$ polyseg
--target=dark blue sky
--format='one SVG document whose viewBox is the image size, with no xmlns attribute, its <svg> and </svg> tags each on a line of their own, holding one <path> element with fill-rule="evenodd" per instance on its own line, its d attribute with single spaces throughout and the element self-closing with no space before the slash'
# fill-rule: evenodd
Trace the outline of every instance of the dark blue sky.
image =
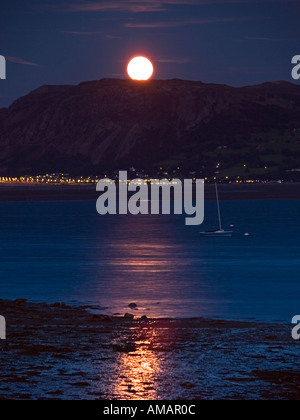
<svg viewBox="0 0 300 420">
<path fill-rule="evenodd" d="M 126 78 L 126 62 L 134 55 L 146 55 L 154 62 L 156 79 L 178 78 L 228 84 L 236 86 L 252 84 L 279 79 L 291 81 L 292 57 L 300 53 L 300 0 L 106 0 L 102 1 L 66 0 L 2 0 L 0 7 L 0 54 L 7 57 L 7 80 L 0 80 L 0 107 L 9 105 L 15 99 L 44 84 L 76 84 L 82 81 L 114 77 Z"/>
</svg>

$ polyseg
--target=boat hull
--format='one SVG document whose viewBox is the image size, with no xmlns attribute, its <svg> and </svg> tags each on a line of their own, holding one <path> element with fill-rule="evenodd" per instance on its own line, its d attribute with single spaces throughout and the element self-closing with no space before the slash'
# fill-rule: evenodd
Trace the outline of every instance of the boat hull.
<svg viewBox="0 0 300 420">
<path fill-rule="evenodd" d="M 233 235 L 233 231 L 228 231 L 218 230 L 220 231 L 204 232 L 200 232 L 201 237 L 202 236 L 209 237 L 231 237 Z"/>
</svg>

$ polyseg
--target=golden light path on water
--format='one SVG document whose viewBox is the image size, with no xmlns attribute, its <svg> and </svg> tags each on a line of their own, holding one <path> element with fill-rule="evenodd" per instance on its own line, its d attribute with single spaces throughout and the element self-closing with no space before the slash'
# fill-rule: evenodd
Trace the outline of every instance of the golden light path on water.
<svg viewBox="0 0 300 420">
<path fill-rule="evenodd" d="M 89 227 L 93 232 L 93 240 L 82 249 L 80 269 L 74 278 L 74 295 L 78 294 L 78 287 L 80 287 L 80 299 L 92 305 L 101 312 L 109 315 L 122 316 L 128 311 L 137 317 L 145 315 L 152 318 L 172 317 L 189 317 L 195 314 L 210 316 L 212 305 L 218 292 L 217 288 L 212 286 L 209 277 L 208 265 L 203 258 L 203 247 L 207 245 L 199 242 L 196 247 L 184 233 L 188 230 L 185 224 L 184 216 L 140 215 L 135 216 L 129 215 L 113 215 L 97 219 L 99 223 Z M 128 306 L 133 302 L 138 306 L 132 309 Z M 199 235 L 195 229 L 193 236 Z"/>
<path fill-rule="evenodd" d="M 161 310 L 171 298 L 173 303 L 181 300 L 181 288 L 176 287 L 172 282 L 174 270 L 183 270 L 188 263 L 184 258 L 177 258 L 183 253 L 182 246 L 167 235 L 163 237 L 156 235 L 156 223 L 152 224 L 150 218 L 140 218 L 132 231 L 132 222 L 124 217 L 123 232 L 126 239 L 115 241 L 111 247 L 111 257 L 109 262 L 112 272 L 109 289 L 105 291 L 108 301 L 115 302 L 115 307 L 132 313 L 138 317 L 144 315 L 156 317 L 161 317 Z M 166 377 L 165 354 L 174 347 L 177 340 L 175 331 L 156 325 L 155 321 L 149 321 L 130 328 L 125 340 L 118 336 L 112 340 L 111 346 L 117 350 L 112 374 L 113 380 L 110 384 L 110 391 L 112 395 L 117 395 L 119 399 L 154 400 L 159 398 L 159 389 L 164 377 Z M 127 307 L 131 300 L 136 301 L 139 307 L 136 312 Z M 160 301 L 160 305 L 150 304 L 153 294 Z M 151 307 L 150 312 L 146 312 L 148 303 Z M 123 298 L 121 290 L 127 298 Z M 163 228 L 158 218 L 158 224 Z M 159 281 L 152 281 L 159 278 Z"/>
<path fill-rule="evenodd" d="M 138 351 L 126 353 L 120 353 L 118 362 L 116 365 L 116 377 L 117 379 L 113 386 L 113 392 L 122 398 L 127 399 L 132 399 L 133 395 L 135 399 L 144 399 L 146 394 L 148 399 L 157 399 L 157 392 L 155 386 L 156 380 L 160 373 L 160 363 L 157 355 L 158 354 L 148 348 L 151 343 L 151 335 L 155 334 L 155 330 L 151 330 L 147 329 L 144 339 L 135 341 L 135 345 L 138 347 Z"/>
<path fill-rule="evenodd" d="M 172 237 L 172 231 L 166 227 L 158 217 L 154 223 L 150 217 L 139 217 L 135 219 L 124 217 L 122 225 L 122 235 L 116 235 L 112 226 L 110 233 L 115 240 L 107 240 L 107 258 L 99 254 L 99 279 L 103 272 L 103 264 L 109 267 L 109 279 L 104 283 L 99 284 L 99 289 L 95 291 L 95 295 L 99 297 L 99 304 L 103 306 L 103 295 L 111 308 L 110 313 L 115 314 L 123 314 L 130 311 L 128 307 L 129 303 L 136 302 L 139 310 L 133 314 L 139 316 L 145 315 L 153 317 L 176 316 L 173 309 L 182 305 L 187 272 L 192 263 L 182 244 Z M 166 234 L 162 236 L 157 233 L 156 229 L 166 229 Z M 138 223 L 132 223 L 136 219 Z"/>
</svg>

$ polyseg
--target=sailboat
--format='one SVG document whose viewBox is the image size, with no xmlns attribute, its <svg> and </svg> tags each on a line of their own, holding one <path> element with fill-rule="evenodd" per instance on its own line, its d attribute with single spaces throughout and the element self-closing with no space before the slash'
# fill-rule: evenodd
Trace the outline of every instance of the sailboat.
<svg viewBox="0 0 300 420">
<path fill-rule="evenodd" d="M 218 215 L 219 221 L 219 229 L 211 231 L 201 232 L 199 233 L 203 236 L 210 237 L 230 237 L 233 235 L 233 231 L 226 231 L 222 228 L 221 215 L 220 210 L 219 197 L 217 183 L 215 183 L 216 196 L 217 202 Z"/>
</svg>

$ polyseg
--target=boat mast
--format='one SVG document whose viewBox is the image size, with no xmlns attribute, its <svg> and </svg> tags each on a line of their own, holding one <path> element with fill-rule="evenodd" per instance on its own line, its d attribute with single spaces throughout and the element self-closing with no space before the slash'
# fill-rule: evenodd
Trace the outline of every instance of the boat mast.
<svg viewBox="0 0 300 420">
<path fill-rule="evenodd" d="M 218 212 L 219 222 L 219 226 L 220 230 L 222 230 L 221 217 L 220 210 L 219 199 L 218 190 L 217 183 L 215 183 L 216 194 L 217 204 Z"/>
</svg>

